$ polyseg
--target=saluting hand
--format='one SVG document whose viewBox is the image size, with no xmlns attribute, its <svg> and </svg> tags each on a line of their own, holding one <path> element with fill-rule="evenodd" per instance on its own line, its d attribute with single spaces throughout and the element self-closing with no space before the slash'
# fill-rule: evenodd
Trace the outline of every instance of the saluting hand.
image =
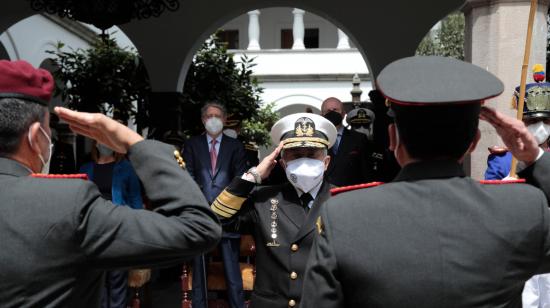
<svg viewBox="0 0 550 308">
<path fill-rule="evenodd" d="M 489 107 L 482 107 L 480 117 L 481 119 L 486 121 L 494 127 L 506 146 L 511 152 L 513 156 L 529 165 L 535 161 L 539 153 L 539 147 L 534 137 L 527 129 L 523 122 L 512 117 L 507 116 Z"/>
<path fill-rule="evenodd" d="M 89 137 L 119 153 L 126 153 L 131 146 L 144 138 L 124 125 L 100 113 L 88 113 L 75 111 L 61 107 L 55 107 L 55 111 L 61 119 L 67 122 L 73 132 Z"/>
<path fill-rule="evenodd" d="M 264 158 L 256 168 L 256 170 L 259 174 L 263 181 L 264 180 L 265 180 L 273 169 L 277 163 L 276 157 L 277 158 L 282 149 L 283 143 L 281 142 L 275 150 L 270 154 Z"/>
</svg>

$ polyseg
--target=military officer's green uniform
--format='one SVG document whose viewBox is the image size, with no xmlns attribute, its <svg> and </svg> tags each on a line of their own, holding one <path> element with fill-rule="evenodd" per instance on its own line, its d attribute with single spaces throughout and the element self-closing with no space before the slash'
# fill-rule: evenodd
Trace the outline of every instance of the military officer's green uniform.
<svg viewBox="0 0 550 308">
<path fill-rule="evenodd" d="M 32 176 L 28 166 L 9 157 L 0 157 L 0 307 L 99 307 L 105 270 L 121 268 L 163 266 L 177 263 L 213 248 L 221 238 L 221 228 L 215 214 L 210 209 L 201 191 L 187 172 L 182 169 L 184 162 L 172 146 L 160 142 L 144 140 L 133 144 L 128 151 L 129 158 L 143 184 L 145 192 L 151 202 L 154 211 L 134 210 L 128 207 L 117 206 L 102 198 L 98 188 L 92 182 L 79 179 L 68 179 L 63 176 L 48 175 Z M 12 104 L 11 100 L 18 99 L 17 104 L 48 104 L 34 94 L 41 93 L 43 83 L 47 82 L 53 85 L 53 79 L 48 71 L 33 69 L 28 63 L 21 61 L 13 62 L 0 60 L 0 104 Z M 0 134 L 14 134 L 5 127 Z M 21 142 L 27 142 L 26 133 Z M 46 91 L 46 98 L 52 95 Z M 2 123 L 8 123 L 4 117 Z"/>
<path fill-rule="evenodd" d="M 393 138 L 400 138 L 405 149 L 395 146 L 399 161 L 405 164 L 396 179 L 390 183 L 340 194 L 331 198 L 322 210 L 319 232 L 307 265 L 302 306 L 307 308 L 362 307 L 406 307 L 429 308 L 454 307 L 521 307 L 521 295 L 525 281 L 537 273 L 550 271 L 550 212 L 543 192 L 529 185 L 512 183 L 498 185 L 480 183 L 466 176 L 460 163 L 461 156 L 468 152 L 477 137 L 478 119 L 482 102 L 501 93 L 504 87 L 498 79 L 484 69 L 456 60 L 438 57 L 411 57 L 394 62 L 382 71 L 377 80 L 378 87 L 391 104 L 398 134 L 392 133 Z M 539 176 L 549 168 L 528 169 L 529 176 Z M 418 144 L 422 145 L 419 157 L 411 155 Z M 446 152 L 458 143 L 456 152 Z M 442 138 L 438 140 L 427 137 L 433 134 Z M 417 159 L 407 161 L 406 155 Z M 548 172 L 543 178 L 548 184 Z M 441 79 L 441 72 L 449 73 Z M 449 148 L 439 148 L 444 143 Z"/>
<path fill-rule="evenodd" d="M 258 308 L 293 307 L 298 306 L 301 296 L 303 277 L 305 266 L 313 240 L 317 233 L 315 225 L 320 209 L 329 196 L 329 184 L 322 181 L 316 191 L 310 191 L 312 195 L 315 194 L 313 202 L 303 205 L 298 195 L 300 192 L 289 182 L 273 186 L 257 186 L 252 182 L 238 177 L 220 194 L 212 205 L 213 211 L 217 213 L 225 224 L 242 233 L 252 233 L 256 246 L 256 278 L 250 304 Z M 328 148 L 335 141 L 336 129 L 329 121 L 317 115 L 304 113 L 287 116 L 274 125 L 272 129 L 272 137 L 275 145 L 282 139 L 285 148 L 300 147 Z"/>
</svg>

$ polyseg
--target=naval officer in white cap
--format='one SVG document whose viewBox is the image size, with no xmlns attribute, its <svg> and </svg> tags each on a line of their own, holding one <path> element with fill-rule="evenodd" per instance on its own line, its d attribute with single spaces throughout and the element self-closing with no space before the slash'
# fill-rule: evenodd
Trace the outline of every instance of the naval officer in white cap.
<svg viewBox="0 0 550 308">
<path fill-rule="evenodd" d="M 211 208 L 218 215 L 225 227 L 238 232 L 252 234 L 256 244 L 256 279 L 251 299 L 251 307 L 272 308 L 281 308 L 298 306 L 301 298 L 302 280 L 309 251 L 317 232 L 315 223 L 318 217 L 320 208 L 330 195 L 330 186 L 324 179 L 324 173 L 330 161 L 327 151 L 335 142 L 337 131 L 333 124 L 323 117 L 309 113 L 299 113 L 286 116 L 272 126 L 271 135 L 274 144 L 280 143 L 277 149 L 263 160 L 257 167 L 253 167 L 241 177 L 237 177 L 214 201 Z M 280 162 L 285 170 L 288 181 L 282 184 L 273 186 L 258 186 L 269 174 L 277 162 L 275 158 L 281 153 Z"/>
</svg>

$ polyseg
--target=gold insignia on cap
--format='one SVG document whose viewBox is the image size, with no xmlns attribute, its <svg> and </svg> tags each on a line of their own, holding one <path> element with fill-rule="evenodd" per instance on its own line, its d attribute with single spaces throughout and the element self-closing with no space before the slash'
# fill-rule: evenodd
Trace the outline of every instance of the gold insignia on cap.
<svg viewBox="0 0 550 308">
<path fill-rule="evenodd" d="M 315 132 L 315 125 L 314 121 L 309 118 L 305 117 L 303 117 L 298 119 L 295 123 L 295 135 L 298 137 L 313 137 Z"/>
<path fill-rule="evenodd" d="M 350 118 L 347 123 L 354 124 L 368 124 L 372 121 L 367 111 L 363 108 L 359 108 L 354 110 L 347 114 Z M 350 115 L 354 114 L 353 115 L 353 116 Z"/>
<path fill-rule="evenodd" d="M 329 148 L 336 141 L 337 131 L 333 124 L 325 118 L 317 114 L 305 113 L 295 113 L 284 117 L 275 123 L 271 130 L 271 138 L 274 143 L 283 143 L 283 149 L 298 148 Z"/>
<path fill-rule="evenodd" d="M 176 160 L 178 164 L 181 168 L 185 170 L 186 169 L 186 165 L 183 159 L 183 158 L 178 150 L 175 150 L 174 153 L 174 157 Z"/>
<path fill-rule="evenodd" d="M 321 217 L 319 216 L 316 221 L 316 225 L 318 233 L 321 234 L 324 230 L 324 225 L 323 225 Z"/>
</svg>

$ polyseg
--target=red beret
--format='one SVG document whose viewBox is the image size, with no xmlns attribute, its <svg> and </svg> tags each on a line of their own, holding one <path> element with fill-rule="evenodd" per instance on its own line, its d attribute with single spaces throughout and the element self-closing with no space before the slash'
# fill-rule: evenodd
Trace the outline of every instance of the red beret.
<svg viewBox="0 0 550 308">
<path fill-rule="evenodd" d="M 0 98 L 19 98 L 31 101 L 42 105 L 47 106 L 51 98 L 54 87 L 54 79 L 49 71 L 42 69 L 37 69 L 27 62 L 22 60 L 14 61 L 0 60 Z"/>
</svg>

